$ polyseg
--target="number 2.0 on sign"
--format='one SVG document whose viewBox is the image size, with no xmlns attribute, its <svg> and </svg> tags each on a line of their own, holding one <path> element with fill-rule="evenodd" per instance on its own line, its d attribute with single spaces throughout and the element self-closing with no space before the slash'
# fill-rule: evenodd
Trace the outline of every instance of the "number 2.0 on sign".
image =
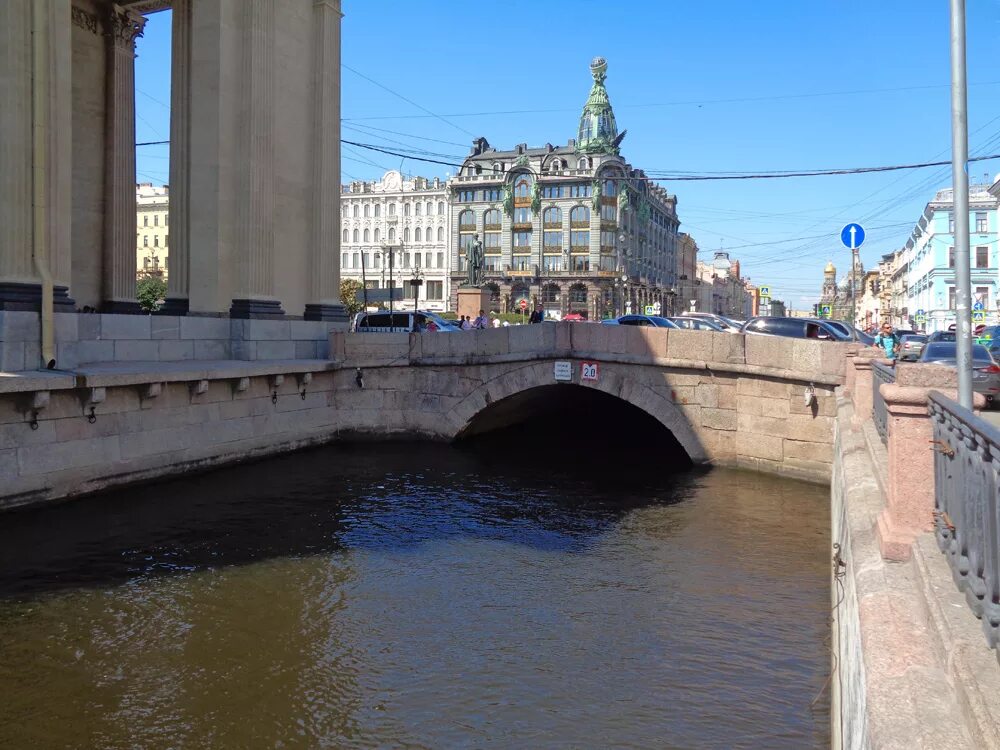
<svg viewBox="0 0 1000 750">
<path fill-rule="evenodd" d="M 595 362 L 583 362 L 581 365 L 581 380 L 586 381 L 597 381 L 599 376 L 599 365 Z"/>
</svg>

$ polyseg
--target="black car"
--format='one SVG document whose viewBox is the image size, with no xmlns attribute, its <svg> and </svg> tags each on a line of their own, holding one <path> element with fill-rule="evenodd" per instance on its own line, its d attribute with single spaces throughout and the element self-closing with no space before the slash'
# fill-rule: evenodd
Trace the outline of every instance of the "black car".
<svg viewBox="0 0 1000 750">
<path fill-rule="evenodd" d="M 928 336 L 927 343 L 944 342 L 956 342 L 956 331 L 935 331 Z"/>
<path fill-rule="evenodd" d="M 846 340 L 843 333 L 829 325 L 825 320 L 801 318 L 781 317 L 756 317 L 746 322 L 740 331 L 746 334 L 768 335 L 807 339 L 839 341 Z"/>
</svg>

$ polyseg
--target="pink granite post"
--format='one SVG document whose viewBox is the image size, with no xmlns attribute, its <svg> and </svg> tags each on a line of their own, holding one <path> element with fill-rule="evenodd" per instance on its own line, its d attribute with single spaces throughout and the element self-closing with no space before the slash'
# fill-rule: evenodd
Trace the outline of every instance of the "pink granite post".
<svg viewBox="0 0 1000 750">
<path fill-rule="evenodd" d="M 855 357 L 847 362 L 848 367 L 853 366 L 854 372 L 853 385 L 851 393 L 854 410 L 852 421 L 852 427 L 858 430 L 863 423 L 871 418 L 872 408 L 872 377 L 871 364 L 873 360 L 878 359 L 878 352 L 872 349 L 859 351 Z"/>
<path fill-rule="evenodd" d="M 876 532 L 883 558 L 895 561 L 904 561 L 910 558 L 912 543 L 918 535 L 933 528 L 933 517 L 935 485 L 932 423 L 928 411 L 928 395 L 934 389 L 951 398 L 956 398 L 956 391 L 932 387 L 884 383 L 879 387 L 887 409 L 887 445 L 888 453 L 886 506 L 879 515 L 876 524 Z M 976 393 L 975 408 L 982 408 L 986 398 Z"/>
</svg>

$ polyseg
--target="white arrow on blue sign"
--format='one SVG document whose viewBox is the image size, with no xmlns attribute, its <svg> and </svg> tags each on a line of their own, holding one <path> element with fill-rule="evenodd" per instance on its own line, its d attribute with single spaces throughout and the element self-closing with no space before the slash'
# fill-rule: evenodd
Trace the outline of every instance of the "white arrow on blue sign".
<svg viewBox="0 0 1000 750">
<path fill-rule="evenodd" d="M 975 310 L 983 310 L 984 308 L 984 304 L 982 301 L 978 301 L 974 303 L 973 308 Z"/>
<path fill-rule="evenodd" d="M 860 248 L 864 241 L 865 237 L 865 231 L 859 224 L 853 223 L 845 226 L 842 231 L 841 235 L 842 243 L 851 250 Z"/>
<path fill-rule="evenodd" d="M 923 309 L 918 309 L 915 314 L 918 316 L 922 316 L 925 315 L 925 310 Z"/>
</svg>

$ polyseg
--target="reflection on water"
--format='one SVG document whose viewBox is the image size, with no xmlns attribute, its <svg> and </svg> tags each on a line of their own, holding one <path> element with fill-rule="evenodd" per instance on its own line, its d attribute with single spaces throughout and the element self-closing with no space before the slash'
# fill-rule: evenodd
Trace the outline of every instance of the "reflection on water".
<svg viewBox="0 0 1000 750">
<path fill-rule="evenodd" d="M 737 472 L 610 477 L 595 484 L 583 460 L 523 458 L 524 446 L 468 451 L 438 445 L 376 444 L 323 449 L 152 487 L 141 487 L 57 507 L 3 515 L 0 537 L 0 748 L 232 747 L 469 747 L 802 748 L 828 745 L 827 703 L 809 708 L 826 679 L 828 500 L 825 488 Z"/>
</svg>

